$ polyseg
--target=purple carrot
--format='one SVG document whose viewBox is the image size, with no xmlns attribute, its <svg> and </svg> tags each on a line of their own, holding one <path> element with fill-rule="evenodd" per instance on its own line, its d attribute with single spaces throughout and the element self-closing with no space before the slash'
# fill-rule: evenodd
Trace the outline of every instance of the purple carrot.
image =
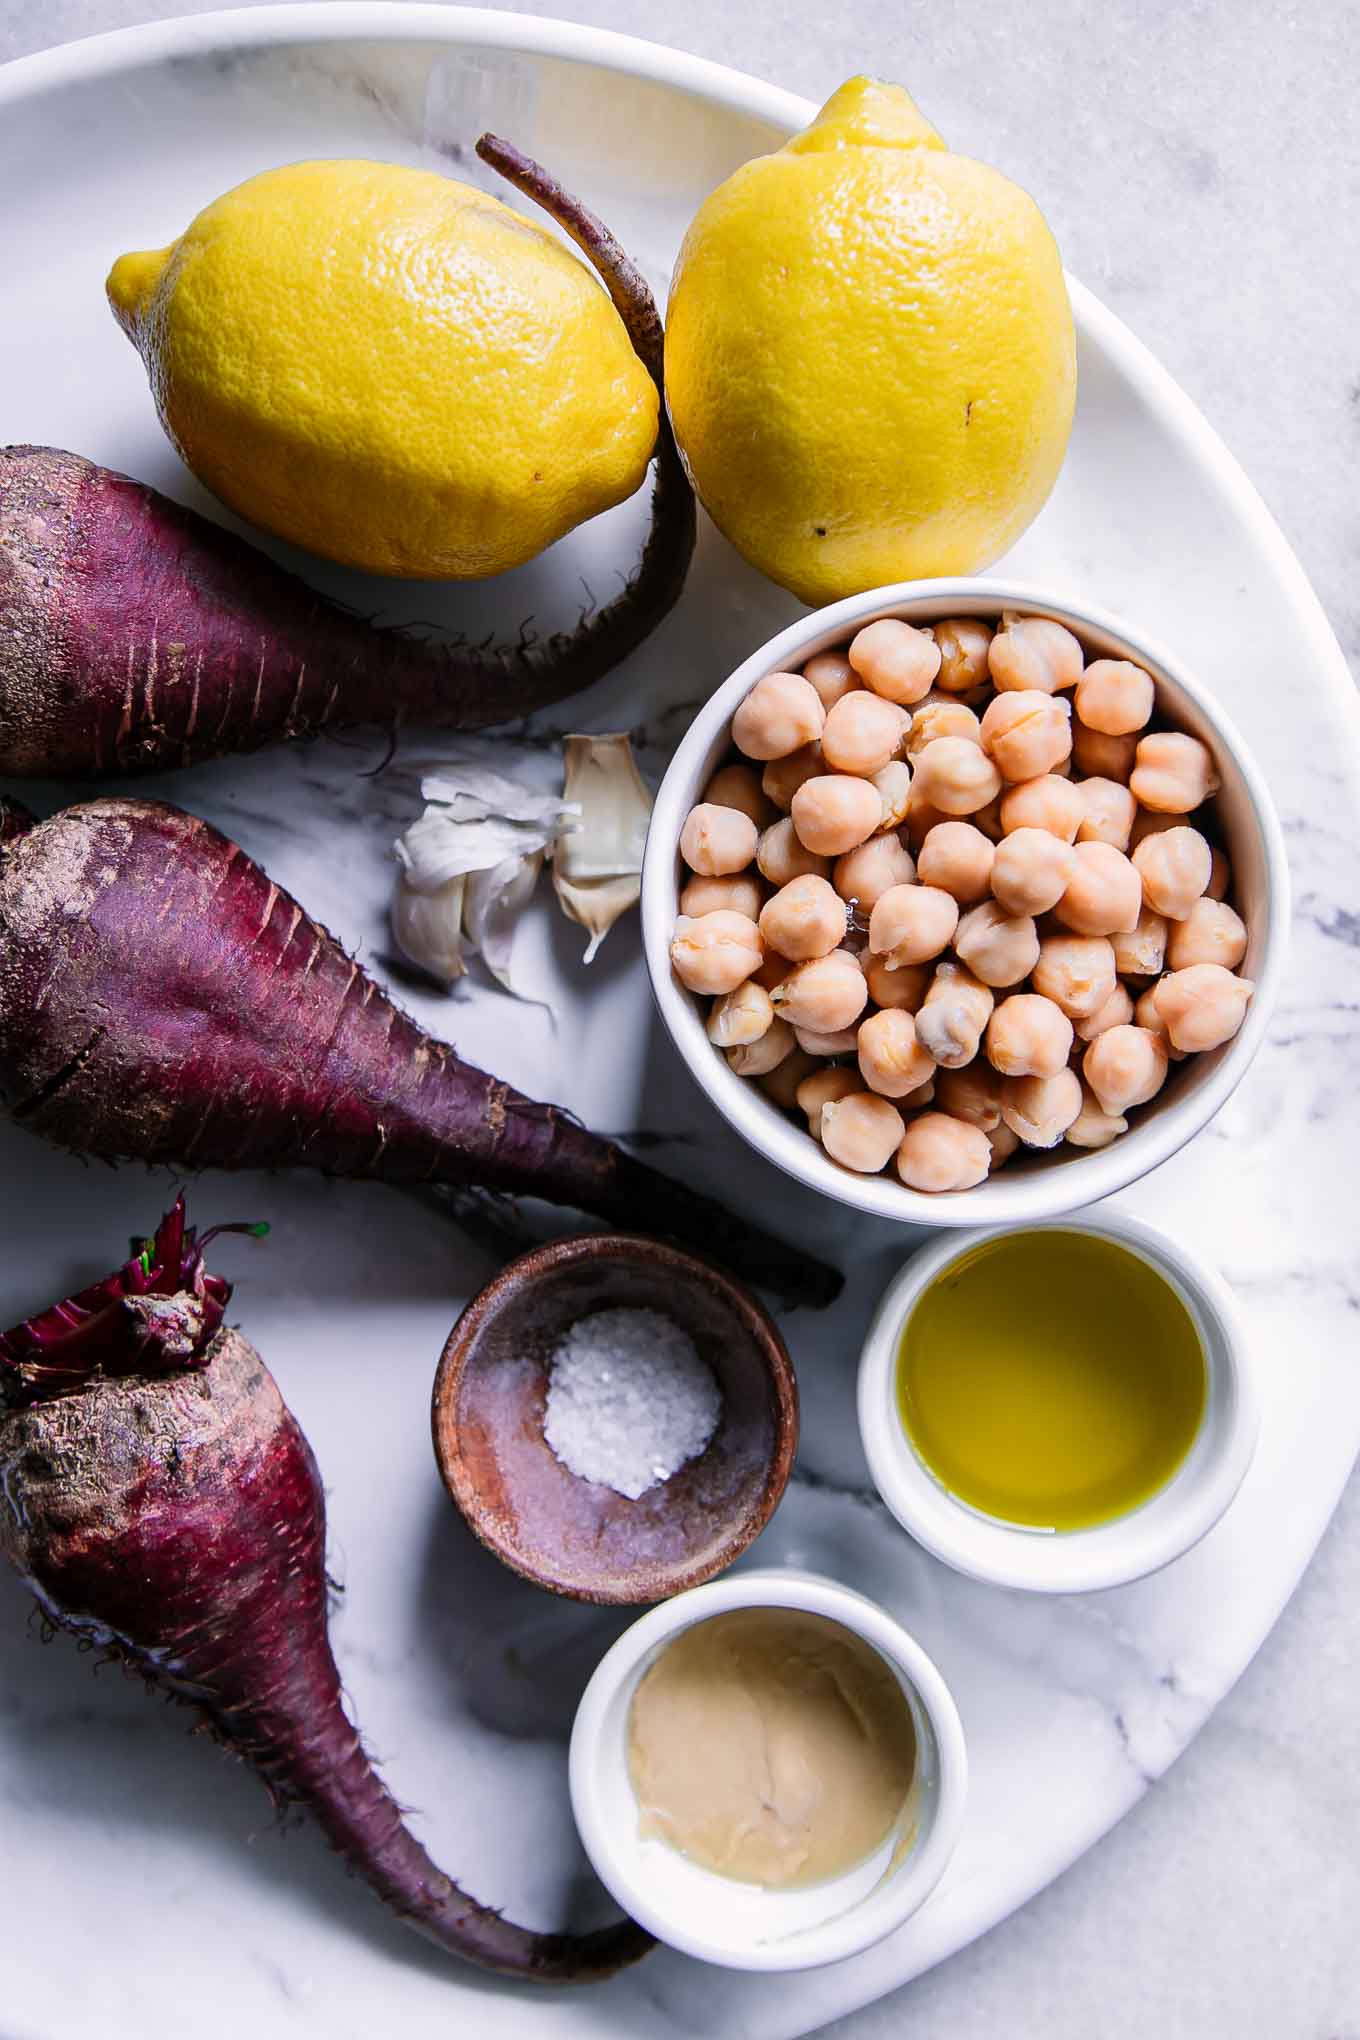
<svg viewBox="0 0 1360 2040">
<path fill-rule="evenodd" d="M 662 404 L 656 448 L 651 530 L 638 569 L 622 593 L 569 631 L 521 644 L 516 619 L 506 619 L 512 642 L 486 648 L 428 643 L 373 626 L 329 601 L 241 539 L 133 479 L 56 448 L 20 445 L 0 449 L 0 772 L 12 776 L 104 776 L 175 767 L 327 729 L 408 722 L 468 730 L 520 717 L 589 686 L 638 647 L 675 603 L 683 587 L 695 540 L 695 508 Z M 478 148 L 567 231 L 601 274 L 645 367 L 662 388 L 662 326 L 647 283 L 606 228 L 538 166 L 488 136 Z"/>
<path fill-rule="evenodd" d="M 221 1743 L 253 1764 L 279 1803 L 305 1806 L 333 1845 L 394 1913 L 447 1951 L 490 1970 L 543 1983 L 596 1981 L 647 1952 L 652 1939 L 629 1920 L 586 1935 L 531 1932 L 478 1903 L 438 1868 L 411 1833 L 347 1718 L 328 1636 L 324 1495 L 314 1455 L 263 1362 L 239 1331 L 219 1328 L 230 1285 L 203 1272 L 201 1248 L 184 1229 L 181 1203 L 140 1255 L 101 1284 L 0 1337 L 1 1378 L 14 1406 L 0 1414 L 0 1547 L 34 1594 L 47 1620 L 118 1655 L 156 1687 L 198 1707 Z M 144 1306 L 153 1289 L 163 1304 L 163 1337 Z M 131 1343 L 138 1346 L 136 1373 L 126 1371 Z"/>
<path fill-rule="evenodd" d="M 791 1299 L 826 1304 L 840 1289 L 839 1275 L 651 1168 L 555 1106 L 536 1102 L 466 1062 L 403 1015 L 356 962 L 237 846 L 203 821 L 162 803 L 102 798 L 64 810 L 0 847 L 0 1100 L 27 1127 L 79 1153 L 196 1168 L 311 1166 L 336 1175 L 410 1184 L 480 1185 L 581 1209 L 620 1227 L 676 1236 Z"/>
</svg>

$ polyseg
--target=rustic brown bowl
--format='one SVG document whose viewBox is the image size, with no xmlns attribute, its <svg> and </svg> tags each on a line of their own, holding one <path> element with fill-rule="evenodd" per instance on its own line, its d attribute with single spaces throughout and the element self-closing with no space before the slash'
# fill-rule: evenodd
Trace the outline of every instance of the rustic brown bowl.
<svg viewBox="0 0 1360 2040">
<path fill-rule="evenodd" d="M 513 1570 L 550 1591 L 595 1603 L 640 1604 L 658 1601 L 709 1579 L 738 1557 L 767 1523 L 787 1484 L 798 1435 L 798 1396 L 791 1360 L 774 1322 L 754 1297 L 722 1271 L 672 1246 L 630 1235 L 592 1235 L 552 1242 L 516 1259 L 469 1303 L 449 1335 L 435 1378 L 432 1412 L 434 1451 L 447 1489 L 477 1537 Z M 543 1436 L 548 1370 L 556 1346 L 574 1321 L 601 1308 L 657 1308 L 685 1328 L 720 1385 L 724 1411 L 706 1451 L 635 1500 L 573 1475 L 556 1457 Z"/>
</svg>

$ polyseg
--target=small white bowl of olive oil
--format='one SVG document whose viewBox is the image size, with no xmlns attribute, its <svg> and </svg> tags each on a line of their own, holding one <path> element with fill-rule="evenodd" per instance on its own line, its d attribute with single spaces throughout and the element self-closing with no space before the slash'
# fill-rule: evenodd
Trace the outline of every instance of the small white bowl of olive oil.
<svg viewBox="0 0 1360 2040">
<path fill-rule="evenodd" d="M 1260 1416 L 1250 1356 L 1229 1291 L 1217 1273 L 1173 1240 L 1129 1215 L 1102 1212 L 956 1234 L 912 1258 L 887 1288 L 865 1339 L 858 1383 L 859 1424 L 873 1480 L 892 1514 L 919 1543 L 960 1572 L 998 1585 L 1043 1592 L 1078 1592 L 1113 1587 L 1155 1572 L 1195 1545 L 1221 1517 L 1241 1485 L 1255 1449 Z"/>
</svg>

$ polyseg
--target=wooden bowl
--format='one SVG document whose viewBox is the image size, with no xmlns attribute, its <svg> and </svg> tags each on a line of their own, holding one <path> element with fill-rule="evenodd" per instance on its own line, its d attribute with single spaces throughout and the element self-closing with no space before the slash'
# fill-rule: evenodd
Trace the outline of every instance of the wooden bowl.
<svg viewBox="0 0 1360 2040">
<path fill-rule="evenodd" d="M 787 1484 L 798 1437 L 798 1397 L 792 1364 L 779 1332 L 760 1303 L 728 1275 L 691 1254 L 649 1239 L 625 1235 L 590 1235 L 549 1243 L 513 1261 L 467 1305 L 448 1338 L 435 1378 L 432 1413 L 434 1451 L 447 1489 L 477 1537 L 515 1572 L 554 1592 L 593 1603 L 640 1604 L 658 1601 L 711 1578 L 742 1554 L 769 1519 Z M 555 1457 L 543 1434 L 549 1368 L 555 1349 L 573 1322 L 598 1310 L 618 1307 L 658 1309 L 686 1329 L 719 1384 L 724 1403 L 717 1429 L 704 1452 L 635 1500 L 573 1474 Z"/>
</svg>

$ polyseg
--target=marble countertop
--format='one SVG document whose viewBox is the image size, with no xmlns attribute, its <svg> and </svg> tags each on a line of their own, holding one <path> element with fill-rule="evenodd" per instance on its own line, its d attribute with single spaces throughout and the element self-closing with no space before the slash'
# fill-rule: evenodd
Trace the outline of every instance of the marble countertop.
<svg viewBox="0 0 1360 2040">
<path fill-rule="evenodd" d="M 1224 436 L 1283 525 L 1352 659 L 1360 652 L 1354 475 L 1360 436 L 1360 280 L 1338 256 L 1334 224 L 1360 201 L 1360 137 L 1352 117 L 1351 86 L 1360 64 L 1360 15 L 1344 0 L 1286 12 L 1259 0 L 1111 0 L 1095 17 L 1064 0 L 1006 12 L 976 0 L 928 8 L 919 0 L 865 0 L 844 14 L 799 0 L 689 0 L 683 11 L 635 0 L 555 0 L 539 9 L 665 41 L 760 74 L 815 97 L 857 67 L 904 78 L 939 125 L 1040 193 L 1070 265 L 1151 346 Z M 880 2040 L 908 2026 L 917 2040 L 1256 2040 L 1360 2040 L 1360 1977 L 1353 1950 L 1360 1903 L 1360 1716 L 1356 1712 L 1360 1494 L 1354 1481 L 1303 1584 L 1264 1649 L 1171 1773 L 1084 1861 L 992 1934 L 882 2003 L 824 2030 L 836 2040 Z M 205 12 L 191 0 L 0 0 L 0 59 L 165 12 Z M 0 2040 L 45 2040 L 39 2032 L 11 2033 L 0 2006 Z"/>
</svg>

